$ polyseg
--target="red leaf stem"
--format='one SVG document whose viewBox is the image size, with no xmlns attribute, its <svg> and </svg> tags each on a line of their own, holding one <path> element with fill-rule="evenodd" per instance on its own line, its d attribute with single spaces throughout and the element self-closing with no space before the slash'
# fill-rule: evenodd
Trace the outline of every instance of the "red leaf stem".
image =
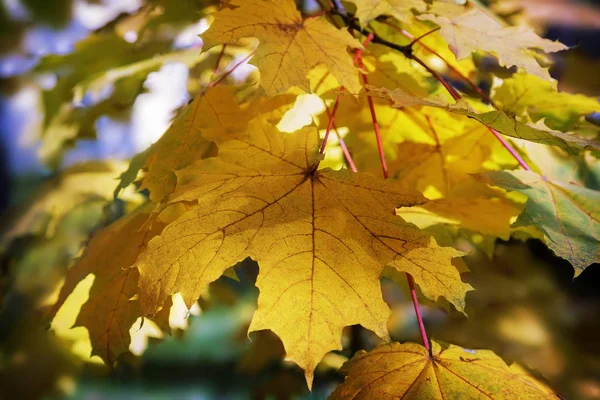
<svg viewBox="0 0 600 400">
<path fill-rule="evenodd" d="M 254 56 L 256 50 L 254 50 L 247 56 L 243 59 L 237 63 L 231 68 L 224 73 L 215 80 L 210 83 L 209 82 L 208 88 L 214 87 L 215 86 L 220 83 L 225 79 L 232 73 L 240 66 L 248 61 L 253 56 Z"/>
<path fill-rule="evenodd" d="M 424 346 L 431 355 L 431 350 L 424 324 L 412 276 L 407 273 L 407 278 L 419 328 Z M 387 180 L 388 176 L 388 172 L 380 134 L 379 127 L 374 106 L 373 98 L 369 96 L 367 97 L 372 118 L 374 130 L 376 135 L 378 148 L 384 176 Z M 328 128 L 321 149 L 322 154 L 326 145 L 329 132 L 334 125 L 335 112 L 337 109 L 334 105 L 334 111 L 330 114 L 328 110 L 329 118 Z M 355 59 L 360 69 L 365 73 L 362 75 L 364 83 L 368 85 L 368 80 L 362 60 L 362 50 L 358 49 L 356 54 Z M 340 136 L 340 144 L 344 152 L 345 157 L 353 172 L 358 172 L 355 165 Z M 373 40 L 375 34 L 369 33 L 362 47 L 364 47 Z M 336 107 L 340 99 L 339 94 L 336 103 Z"/>
<path fill-rule="evenodd" d="M 427 350 L 431 355 L 431 350 L 419 304 L 413 279 L 410 274 L 406 273 L 408 284 L 410 289 L 411 297 L 423 344 Z M 384 151 L 374 104 L 373 96 L 368 96 L 367 98 L 372 119 L 379 155 L 384 177 L 386 180 L 388 177 L 388 170 Z M 361 69 L 364 69 L 364 65 L 362 61 L 362 53 L 357 52 L 358 60 L 357 59 L 358 65 Z M 364 84 L 368 86 L 368 78 L 366 73 L 362 75 Z M 367 38 L 364 46 L 374 38 L 372 32 Z"/>
<path fill-rule="evenodd" d="M 332 111 L 330 114 L 328 110 L 329 120 L 325 135 L 320 149 L 320 154 L 324 154 L 325 149 L 328 141 L 329 135 L 334 124 L 335 116 L 341 100 L 341 94 L 338 94 Z M 358 49 L 354 58 L 354 62 L 356 63 L 360 61 L 362 69 L 362 63 L 361 59 L 362 55 L 362 49 Z M 373 35 L 371 33 L 366 39 L 363 43 L 363 48 L 373 39 Z M 342 92 L 346 89 L 342 86 L 339 91 Z"/>
<path fill-rule="evenodd" d="M 337 137 L 341 148 L 347 163 L 350 170 L 355 173 L 358 172 L 357 168 L 349 151 L 345 143 L 345 142 L 339 133 L 336 126 L 335 127 L 335 123 L 333 123 L 333 129 L 336 134 Z M 331 112 L 328 107 L 327 109 L 326 107 L 326 111 L 330 119 L 332 118 Z"/>
<path fill-rule="evenodd" d="M 325 149 L 328 141 L 329 135 L 334 124 L 334 120 L 341 100 L 341 94 L 338 94 L 332 111 L 330 114 L 328 107 L 327 110 L 329 117 L 329 119 L 326 131 L 320 150 L 320 154 L 324 154 Z M 344 87 L 340 87 L 340 92 L 344 92 Z"/>
<path fill-rule="evenodd" d="M 413 278 L 410 274 L 406 273 L 408 283 L 414 308 L 419 326 L 419 328 L 424 346 L 431 355 L 431 349 L 424 325 L 423 319 L 419 305 L 415 287 Z"/>
<path fill-rule="evenodd" d="M 490 132 L 497 138 L 505 149 L 512 155 L 522 168 L 529 171 L 531 169 L 525 161 L 510 144 L 502 135 L 495 130 L 489 127 L 487 127 Z M 457 101 L 463 97 L 444 79 L 440 74 L 433 70 L 417 57 L 413 56 L 412 60 L 413 59 L 425 68 L 429 72 L 443 85 L 453 98 L 453 99 Z"/>
</svg>

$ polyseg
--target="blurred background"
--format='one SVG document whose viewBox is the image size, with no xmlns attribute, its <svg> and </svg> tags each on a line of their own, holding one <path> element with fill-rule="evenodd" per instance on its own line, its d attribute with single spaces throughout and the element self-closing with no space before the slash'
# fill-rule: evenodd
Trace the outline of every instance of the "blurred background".
<svg viewBox="0 0 600 400">
<path fill-rule="evenodd" d="M 254 285 L 258 268 L 249 261 L 235 268 L 240 281 L 221 278 L 189 313 L 175 298 L 167 328 L 137 321 L 132 328 L 130 353 L 122 355 L 111 370 L 97 357 L 90 358 L 91 349 L 85 328 L 71 328 L 77 311 L 86 300 L 91 282 L 82 280 L 62 312 L 49 322 L 40 310 L 51 304 L 69 266 L 80 252 L 90 234 L 144 200 L 144 196 L 129 188 L 113 201 L 117 178 L 125 172 L 131 159 L 148 148 L 166 131 L 175 112 L 230 66 L 248 56 L 247 47 L 228 46 L 223 55 L 218 47 L 200 56 L 202 42 L 198 35 L 209 25 L 199 12 L 212 4 L 205 0 L 0 0 L 0 8 L 0 250 L 0 399 L 324 399 L 343 378 L 335 371 L 356 351 L 379 345 L 378 338 L 359 327 L 349 327 L 344 334 L 344 351 L 328 355 L 317 370 L 313 393 L 308 392 L 301 370 L 283 360 L 283 347 L 275 335 L 258 331 L 248 340 L 246 333 L 259 295 Z M 574 281 L 572 266 L 556 257 L 539 241 L 498 243 L 492 253 L 476 248 L 465 260 L 472 272 L 466 278 L 477 290 L 467 296 L 469 320 L 456 313 L 424 304 L 425 321 L 431 337 L 472 348 L 489 348 L 508 360 L 519 360 L 548 379 L 568 399 L 600 399 L 600 270 L 592 265 Z M 552 74 L 563 91 L 600 96 L 600 2 L 561 0 L 497 0 L 484 3 L 510 23 L 532 25 L 540 35 L 565 43 L 573 49 L 553 56 Z M 402 288 L 387 278 L 382 279 L 383 296 L 394 312 L 389 325 L 394 341 L 420 341 L 413 309 Z M 223 84 L 242 85 L 256 82 L 256 69 L 244 63 Z M 484 62 L 477 80 L 482 87 L 489 87 Z M 306 14 L 317 10 L 314 1 L 298 2 Z"/>
</svg>

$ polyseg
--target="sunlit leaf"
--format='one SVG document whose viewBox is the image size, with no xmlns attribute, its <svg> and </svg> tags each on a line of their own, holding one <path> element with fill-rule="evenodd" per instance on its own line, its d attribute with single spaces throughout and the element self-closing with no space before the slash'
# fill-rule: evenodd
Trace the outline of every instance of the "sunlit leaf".
<svg viewBox="0 0 600 400">
<path fill-rule="evenodd" d="M 417 18 L 432 21 L 441 26 L 441 34 L 448 42 L 450 48 L 459 60 L 464 58 L 476 51 L 487 51 L 496 55 L 501 65 L 509 67 L 518 66 L 530 73 L 544 79 L 549 80 L 550 76 L 547 69 L 541 67 L 535 57 L 533 49 L 539 49 L 545 52 L 555 52 L 568 49 L 563 44 L 539 37 L 533 30 L 521 27 L 505 27 L 497 20 L 476 7 L 469 10 L 464 7 L 440 2 L 433 4 L 426 14 L 421 15 Z"/>
<path fill-rule="evenodd" d="M 385 263 L 412 274 L 426 296 L 433 298 L 444 296 L 460 310 L 464 310 L 464 295 L 471 287 L 461 281 L 458 272 L 449 261 L 462 254 L 451 248 L 439 247 L 433 239 L 393 215 L 395 206 L 421 204 L 425 201 L 420 195 L 402 190 L 393 183 L 346 171 L 317 170 L 317 132 L 309 127 L 290 135 L 283 135 L 260 119 L 254 119 L 246 131 L 240 131 L 233 137 L 206 135 L 208 139 L 217 141 L 220 156 L 203 160 L 178 173 L 178 186 L 170 201 L 198 202 L 196 207 L 165 228 L 162 234 L 151 241 L 134 265 L 140 270 L 140 301 L 146 313 L 153 314 L 169 295 L 179 291 L 188 305 L 194 302 L 211 281 L 216 280 L 226 268 L 248 257 L 258 261 L 260 269 L 257 285 L 261 292 L 250 330 L 271 329 L 282 339 L 288 358 L 303 367 L 310 386 L 314 369 L 326 352 L 340 348 L 339 340 L 343 326 L 359 323 L 386 339 L 388 310 L 381 298 L 378 278 Z M 300 302 L 307 307 L 292 307 Z"/>
<path fill-rule="evenodd" d="M 412 343 L 393 343 L 381 346 L 368 353 L 362 351 L 358 353 L 343 367 L 342 372 L 347 376 L 345 382 L 332 393 L 330 400 L 355 399 L 359 400 L 374 399 L 388 400 L 403 398 L 444 399 L 530 399 L 556 399 L 560 398 L 547 386 L 538 380 L 517 364 L 508 365 L 499 357 L 490 350 L 472 350 L 453 345 L 443 347 L 433 340 L 431 356 L 423 346 Z"/>
<path fill-rule="evenodd" d="M 523 212 L 516 222 L 515 226 L 523 226 L 534 225 L 544 233 L 546 244 L 559 256 L 568 260 L 574 267 L 576 277 L 589 265 L 596 262 L 600 262 L 600 192 L 584 188 L 568 183 L 548 179 L 529 171 L 499 171 L 487 173 L 487 177 L 490 183 L 509 190 L 516 190 L 525 194 L 529 197 Z"/>
<path fill-rule="evenodd" d="M 303 19 L 293 0 L 254 1 L 244 0 L 234 0 L 228 4 L 237 8 L 224 9 L 213 15 L 215 19 L 210 29 L 202 35 L 208 49 L 218 44 L 234 43 L 242 37 L 256 37 L 260 42 L 256 51 L 255 62 L 261 73 L 261 85 L 269 95 L 286 91 L 292 86 L 297 86 L 304 90 L 308 89 L 307 73 L 317 64 L 324 63 L 341 84 L 356 93 L 360 88 L 357 69 L 353 65 L 352 57 L 347 48 L 360 48 L 361 44 L 347 32 L 337 29 L 322 18 Z"/>
</svg>

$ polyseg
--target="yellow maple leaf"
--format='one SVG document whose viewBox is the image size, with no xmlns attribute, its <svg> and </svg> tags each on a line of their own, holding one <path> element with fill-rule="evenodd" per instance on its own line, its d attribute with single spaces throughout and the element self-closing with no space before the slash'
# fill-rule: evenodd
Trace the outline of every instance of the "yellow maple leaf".
<svg viewBox="0 0 600 400">
<path fill-rule="evenodd" d="M 318 64 L 325 64 L 341 85 L 353 92 L 358 92 L 361 88 L 357 69 L 353 66 L 353 56 L 348 52 L 348 48 L 362 48 L 359 42 L 346 31 L 336 28 L 323 18 L 313 18 L 303 19 L 293 0 L 233 0 L 229 5 L 237 8 L 222 10 L 214 14 L 214 21 L 209 29 L 201 35 L 205 42 L 205 50 L 219 44 L 234 43 L 243 37 L 256 37 L 260 42 L 256 51 L 255 63 L 261 74 L 260 84 L 268 95 L 284 92 L 293 86 L 297 86 L 303 90 L 308 91 L 307 73 Z"/>
<path fill-rule="evenodd" d="M 318 134 L 315 128 L 305 128 L 293 134 L 283 135 L 260 117 L 249 123 L 248 129 L 228 138 L 207 133 L 206 138 L 219 145 L 219 156 L 202 160 L 178 173 L 178 185 L 169 202 L 197 202 L 197 206 L 166 227 L 162 234 L 153 239 L 134 265 L 140 272 L 140 302 L 146 314 L 154 314 L 168 296 L 179 291 L 187 304 L 191 305 L 211 282 L 219 278 L 227 268 L 248 257 L 258 261 L 260 268 L 257 284 L 261 297 L 249 331 L 271 329 L 282 339 L 288 358 L 304 368 L 307 381 L 311 386 L 314 368 L 327 352 L 341 348 L 340 337 L 343 327 L 359 323 L 386 340 L 389 311 L 381 296 L 379 277 L 385 264 L 412 274 L 425 295 L 435 299 L 441 295 L 463 311 L 465 294 L 472 287 L 462 282 L 450 260 L 463 254 L 452 248 L 439 247 L 434 239 L 393 215 L 396 207 L 422 204 L 426 200 L 417 193 L 404 190 L 392 182 L 374 178 L 368 174 L 353 174 L 348 171 L 317 170 L 320 157 L 316 154 Z"/>
<path fill-rule="evenodd" d="M 387 15 L 392 16 L 401 21 L 409 21 L 413 16 L 411 10 L 414 9 L 421 12 L 426 10 L 426 3 L 422 0 L 349 0 L 350 2 L 355 4 L 357 8 L 356 16 L 362 25 L 366 25 L 367 23 L 381 15 Z"/>
<path fill-rule="evenodd" d="M 539 37 L 532 29 L 521 27 L 505 27 L 497 20 L 478 8 L 468 9 L 462 6 L 435 2 L 426 14 L 419 15 L 418 19 L 433 21 L 441 27 L 441 34 L 446 40 L 450 48 L 458 60 L 465 58 L 475 51 L 486 51 L 496 55 L 501 65 L 508 67 L 515 66 L 520 67 L 532 74 L 547 80 L 552 80 L 547 69 L 540 66 L 532 49 L 539 49 L 545 52 L 557 52 L 569 48 L 561 43 Z"/>
<path fill-rule="evenodd" d="M 406 398 L 423 399 L 492 399 L 521 400 L 556 399 L 560 398 L 547 386 L 538 380 L 517 364 L 508 365 L 499 357 L 490 350 L 470 350 L 452 344 L 445 348 L 433 340 L 431 356 L 423 346 L 412 343 L 392 343 L 380 346 L 368 353 L 360 351 L 341 370 L 348 377 L 330 396 L 330 400 L 354 399 L 359 400 L 375 399 L 382 400 Z"/>
<path fill-rule="evenodd" d="M 80 260 L 68 271 L 65 283 L 61 289 L 57 301 L 49 312 L 51 316 L 55 315 L 80 281 L 90 274 L 96 275 L 90 292 L 89 300 L 83 305 L 74 326 L 82 326 L 88 329 L 92 346 L 92 355 L 99 355 L 107 365 L 112 365 L 116 360 L 117 356 L 128 350 L 131 340 L 129 331 L 133 323 L 142 315 L 139 302 L 131 300 L 137 292 L 139 271 L 130 268 L 141 250 L 148 240 L 160 232 L 163 226 L 158 219 L 152 225 L 146 224 L 149 229 L 142 228 L 148 219 L 151 206 L 142 206 L 139 210 L 129 214 L 94 235 Z"/>
</svg>

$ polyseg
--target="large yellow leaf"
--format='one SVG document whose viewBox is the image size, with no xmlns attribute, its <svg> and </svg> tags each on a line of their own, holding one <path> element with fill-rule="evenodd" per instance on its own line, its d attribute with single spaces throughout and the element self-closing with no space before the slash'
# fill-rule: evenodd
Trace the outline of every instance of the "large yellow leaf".
<svg viewBox="0 0 600 400">
<path fill-rule="evenodd" d="M 413 9 L 420 11 L 425 11 L 426 5 L 423 0 L 348 0 L 356 5 L 357 9 L 356 16 L 362 25 L 366 25 L 367 23 L 381 15 L 387 15 L 392 16 L 401 21 L 406 21 L 412 19 L 413 15 L 411 11 Z"/>
<path fill-rule="evenodd" d="M 421 204 L 427 201 L 417 193 L 404 190 L 394 183 L 365 174 L 353 174 L 348 171 L 318 170 L 318 134 L 314 128 L 305 128 L 293 134 L 283 135 L 260 117 L 250 122 L 248 129 L 228 138 L 217 135 L 206 135 L 207 139 L 217 141 L 220 156 L 199 161 L 178 173 L 178 186 L 170 202 L 197 202 L 197 206 L 166 227 L 162 234 L 152 240 L 134 265 L 140 270 L 140 302 L 146 314 L 154 314 L 168 296 L 179 291 L 187 304 L 191 305 L 211 282 L 219 278 L 227 268 L 248 257 L 258 261 L 260 268 L 257 284 L 261 297 L 249 331 L 271 329 L 282 339 L 288 358 L 303 367 L 310 386 L 316 365 L 328 351 L 341 348 L 340 337 L 343 327 L 359 323 L 386 340 L 389 311 L 381 296 L 379 278 L 384 265 L 388 264 L 413 275 L 425 295 L 434 299 L 442 295 L 463 311 L 465 293 L 472 288 L 461 280 L 450 260 L 463 254 L 452 248 L 439 247 L 433 239 L 394 215 L 395 207 Z"/>
<path fill-rule="evenodd" d="M 492 190 L 469 175 L 486 171 L 484 165 L 490 158 L 493 152 L 505 151 L 497 140 L 487 130 L 474 121 L 467 120 L 462 133 L 444 140 L 439 136 L 437 127 L 432 122 L 430 130 L 435 139 L 435 145 L 431 145 L 406 141 L 397 145 L 398 151 L 395 159 L 388 164 L 391 175 L 398 179 L 399 183 L 409 189 L 419 191 L 432 200 L 421 208 L 450 219 L 445 223 L 459 224 L 464 228 L 507 240 L 510 235 L 511 220 L 521 212 L 521 206 L 506 198 L 504 191 Z"/>
<path fill-rule="evenodd" d="M 536 76 L 547 80 L 551 79 L 547 69 L 540 66 L 532 49 L 539 49 L 545 52 L 555 52 L 568 49 L 563 44 L 539 37 L 533 30 L 522 27 L 505 27 L 495 19 L 478 8 L 468 10 L 464 7 L 439 2 L 432 5 L 427 14 L 419 15 L 419 19 L 432 21 L 441 26 L 441 34 L 446 40 L 458 60 L 465 58 L 475 51 L 486 51 L 496 55 L 501 65 L 508 67 L 517 66 Z"/>
<path fill-rule="evenodd" d="M 472 350 L 453 345 L 444 348 L 438 342 L 432 342 L 431 356 L 423 346 L 412 343 L 392 343 L 380 346 L 368 353 L 360 351 L 341 370 L 348 377 L 330 396 L 330 400 L 365 400 L 376 399 L 381 400 L 404 399 L 489 399 L 524 400 L 555 399 L 559 398 L 549 387 L 538 381 L 525 370 L 516 364 L 509 366 L 499 357 L 490 350 Z"/>
<path fill-rule="evenodd" d="M 92 346 L 92 355 L 99 355 L 109 366 L 114 363 L 118 355 L 128 350 L 131 340 L 129 332 L 132 325 L 142 314 L 138 301 L 131 300 L 137 292 L 139 274 L 137 270 L 130 268 L 147 241 L 161 231 L 163 224 L 158 220 L 152 224 L 146 224 L 151 207 L 145 206 L 139 210 L 129 214 L 94 235 L 80 260 L 68 271 L 65 283 L 60 291 L 58 299 L 49 315 L 55 315 L 80 281 L 90 274 L 96 275 L 91 289 L 89 299 L 82 307 L 77 318 L 75 326 L 82 326 L 88 329 Z"/>
<path fill-rule="evenodd" d="M 353 64 L 353 58 L 347 48 L 361 48 L 360 43 L 344 30 L 337 29 L 323 18 L 313 18 L 303 19 L 293 0 L 235 0 L 229 3 L 235 9 L 224 9 L 214 14 L 214 21 L 209 29 L 202 36 L 205 41 L 205 48 L 210 48 L 218 44 L 236 43 L 240 38 L 251 37 L 257 38 L 260 42 L 256 51 L 255 63 L 261 73 L 261 85 L 269 95 L 286 91 L 294 85 L 308 92 L 308 83 L 307 74 L 316 65 L 324 63 L 341 85 L 356 93 L 361 89 L 357 70 Z"/>
</svg>

